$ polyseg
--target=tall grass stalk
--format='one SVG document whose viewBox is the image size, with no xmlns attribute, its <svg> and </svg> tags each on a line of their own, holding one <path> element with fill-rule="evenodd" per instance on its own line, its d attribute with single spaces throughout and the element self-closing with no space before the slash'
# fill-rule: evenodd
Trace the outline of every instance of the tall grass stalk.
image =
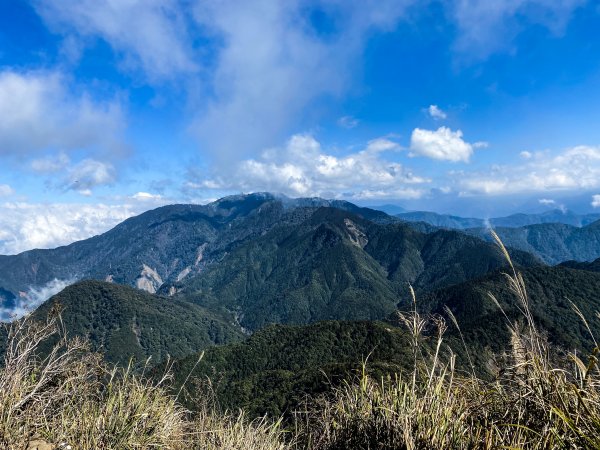
<svg viewBox="0 0 600 450">
<path fill-rule="evenodd" d="M 598 362 L 600 350 L 597 346 L 585 361 L 573 353 L 559 359 L 543 335 L 536 326 L 523 276 L 514 265 L 507 250 L 496 234 L 492 232 L 500 250 L 506 259 L 509 270 L 504 276 L 525 321 L 525 326 L 510 320 L 493 294 L 488 295 L 506 318 L 509 331 L 511 352 L 503 359 L 503 367 L 492 381 L 477 378 L 464 338 L 452 311 L 446 311 L 449 318 L 459 330 L 471 368 L 471 375 L 461 376 L 456 370 L 455 354 L 449 349 L 444 350 L 443 337 L 446 327 L 440 317 L 423 317 L 417 312 L 415 295 L 411 289 L 413 308 L 412 314 L 399 316 L 408 331 L 413 349 L 414 367 L 408 379 L 402 374 L 377 380 L 370 377 L 364 367 L 360 379 L 337 388 L 332 396 L 323 399 L 307 413 L 306 424 L 301 428 L 300 439 L 308 449 L 443 449 L 600 449 L 600 373 Z M 424 346 L 424 331 L 432 327 L 436 330 L 432 335 L 435 339 L 434 346 Z M 572 306 L 592 336 L 591 326 L 576 305 Z"/>
<path fill-rule="evenodd" d="M 7 345 L 3 366 L 0 370 L 0 449 L 25 450 L 31 442 L 45 442 L 53 448 L 129 450 L 128 449 L 166 449 L 283 450 L 289 447 L 284 441 L 281 427 L 266 420 L 250 421 L 243 416 L 219 415 L 206 409 L 194 416 L 177 404 L 176 399 L 167 393 L 168 374 L 159 380 L 150 381 L 132 371 L 132 366 L 124 368 L 112 368 L 103 363 L 100 355 L 91 353 L 85 341 L 80 339 L 67 339 L 63 332 L 59 315 L 51 315 L 46 323 L 38 323 L 26 318 L 9 326 Z M 39 351 L 42 345 L 58 335 L 58 340 L 49 350 Z"/>
</svg>

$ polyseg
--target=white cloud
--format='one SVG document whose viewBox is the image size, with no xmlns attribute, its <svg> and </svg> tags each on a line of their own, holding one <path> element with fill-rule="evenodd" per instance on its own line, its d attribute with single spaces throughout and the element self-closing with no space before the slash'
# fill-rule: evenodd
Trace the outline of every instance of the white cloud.
<svg viewBox="0 0 600 450">
<path fill-rule="evenodd" d="M 7 197 L 13 194 L 14 194 L 14 190 L 9 185 L 5 184 L 0 184 L 0 197 Z"/>
<path fill-rule="evenodd" d="M 557 203 L 555 200 L 551 199 L 544 199 L 544 198 L 538 200 L 540 204 L 548 206 L 552 205 L 556 205 Z"/>
<path fill-rule="evenodd" d="M 318 141 L 308 135 L 295 135 L 288 142 L 285 148 L 277 151 L 273 150 L 267 151 L 258 159 L 247 159 L 238 164 L 227 177 L 217 176 L 211 179 L 204 179 L 187 184 L 189 188 L 202 189 L 246 191 L 267 191 L 278 192 L 294 196 L 311 196 L 365 198 L 385 197 L 406 198 L 414 198 L 422 196 L 425 192 L 417 186 L 430 180 L 415 175 L 400 164 L 383 158 L 381 153 L 400 150 L 399 145 L 388 139 L 377 139 L 369 142 L 364 150 L 342 156 L 338 156 L 324 152 Z"/>
<path fill-rule="evenodd" d="M 344 116 L 339 118 L 337 122 L 339 126 L 343 128 L 350 129 L 355 128 L 360 122 L 359 120 L 351 116 Z"/>
<path fill-rule="evenodd" d="M 48 156 L 43 158 L 35 159 L 31 162 L 31 169 L 36 172 L 41 173 L 52 173 L 57 172 L 66 168 L 71 162 L 69 157 L 62 151 L 54 156 Z"/>
<path fill-rule="evenodd" d="M 430 105 L 427 109 L 428 114 L 434 119 L 438 120 L 442 120 L 447 118 L 447 114 L 441 109 L 436 105 Z"/>
<path fill-rule="evenodd" d="M 0 205 L 0 254 L 14 254 L 34 248 L 52 248 L 96 235 L 108 230 L 124 220 L 144 210 L 143 205 L 130 204 L 112 205 L 96 204 L 92 205 L 82 204 L 37 204 L 17 202 L 6 202 Z"/>
<path fill-rule="evenodd" d="M 462 139 L 463 134 L 461 130 L 453 131 L 450 129 L 442 126 L 435 131 L 426 130 L 418 128 L 414 129 L 411 138 L 411 142 L 410 146 L 411 156 L 417 155 L 439 160 L 445 160 L 455 162 L 463 161 L 468 162 L 473 153 L 474 148 L 486 146 L 487 144 L 480 142 L 473 144 L 466 142 Z"/>
<path fill-rule="evenodd" d="M 116 180 L 116 172 L 112 164 L 90 159 L 86 159 L 68 169 L 68 173 L 64 183 L 66 188 L 83 192 L 89 191 L 95 187 L 113 184 Z"/>
<path fill-rule="evenodd" d="M 27 290 L 24 295 L 17 298 L 14 306 L 9 308 L 0 306 L 0 322 L 12 321 L 20 318 L 34 311 L 40 305 L 54 295 L 58 294 L 62 290 L 76 281 L 75 279 L 65 280 L 54 279 L 42 286 L 35 288 L 33 287 Z"/>
<path fill-rule="evenodd" d="M 600 207 L 600 194 L 598 194 L 592 196 L 592 200 L 591 205 L 595 208 Z"/>
<path fill-rule="evenodd" d="M 110 163 L 104 162 L 89 158 L 84 159 L 76 163 L 72 163 L 70 158 L 63 152 L 60 152 L 56 155 L 32 160 L 30 167 L 34 171 L 43 174 L 51 174 L 60 173 L 58 182 L 49 181 L 48 185 L 76 191 L 85 196 L 92 196 L 92 188 L 115 184 L 117 177 L 116 168 Z"/>
<path fill-rule="evenodd" d="M 60 72 L 29 72 L 23 73 L 6 70 L 0 72 L 0 150 L 0 156 L 5 155 L 16 157 L 47 149 L 62 149 L 67 150 L 94 149 L 112 153 L 123 150 L 122 136 L 125 120 L 119 103 L 114 101 L 102 103 L 95 102 L 86 94 L 74 95 L 68 88 L 68 81 Z"/>
<path fill-rule="evenodd" d="M 448 4 L 459 32 L 455 48 L 465 59 L 472 60 L 483 59 L 498 51 L 510 51 L 516 36 L 528 25 L 542 25 L 556 35 L 562 34 L 575 9 L 584 4 L 586 0 L 503 0 L 499 1 L 481 0 L 457 0 Z"/>
<path fill-rule="evenodd" d="M 350 87 L 354 65 L 358 65 L 367 40 L 373 31 L 391 31 L 415 0 L 318 1 L 314 2 L 257 0 L 190 1 L 174 0 L 82 0 L 66 6 L 62 0 L 35 0 L 36 10 L 55 31 L 65 36 L 65 54 L 78 56 L 87 43 L 99 38 L 107 42 L 115 51 L 126 70 L 139 69 L 151 83 L 176 80 L 189 95 L 189 103 L 195 114 L 189 129 L 219 159 L 243 152 L 247 156 L 282 139 L 289 131 L 289 127 L 301 125 L 302 118 L 312 115 L 310 106 L 324 96 L 339 97 Z M 331 33 L 324 34 L 313 23 L 314 12 L 325 16 L 336 25 Z"/>
<path fill-rule="evenodd" d="M 480 193 L 493 195 L 504 194 L 582 189 L 592 189 L 600 186 L 600 147 L 578 146 L 566 150 L 556 155 L 538 152 L 524 164 L 511 166 L 496 166 L 486 173 L 460 174 L 461 178 L 458 182 L 464 193 Z"/>
<path fill-rule="evenodd" d="M 520 157 L 523 159 L 530 159 L 534 156 L 531 152 L 527 151 L 524 151 L 520 152 Z"/>
<path fill-rule="evenodd" d="M 233 154 L 248 157 L 257 151 L 283 139 L 291 127 L 305 126 L 302 121 L 315 114 L 308 108 L 324 96 L 338 98 L 345 93 L 352 82 L 353 66 L 358 64 L 370 30 L 391 30 L 413 0 L 398 0 L 327 2 L 313 4 L 295 1 L 248 0 L 243 2 L 227 0 L 218 2 L 198 2 L 196 12 L 198 22 L 221 39 L 222 45 L 218 50 L 217 64 L 212 74 L 214 99 L 197 117 L 190 130 L 219 158 L 226 160 Z M 310 15 L 316 9 L 336 23 L 335 31 L 324 36 L 311 24 Z"/>
<path fill-rule="evenodd" d="M 72 46 L 76 37 L 80 39 L 77 48 L 88 38 L 100 37 L 110 44 L 118 55 L 122 56 L 122 62 L 127 69 L 141 69 L 146 76 L 153 81 L 162 81 L 180 74 L 192 74 L 198 71 L 191 44 L 192 40 L 188 33 L 188 20 L 180 2 L 173 0 L 129 0 L 125 1 L 105 0 L 81 0 L 67 4 L 59 0 L 37 0 L 35 4 L 38 12 L 55 31 L 68 36 L 66 42 Z"/>
<path fill-rule="evenodd" d="M 164 200 L 162 196 L 158 194 L 153 194 L 145 192 L 138 192 L 131 197 L 131 198 L 135 200 L 144 201 L 142 202 L 155 201 L 159 201 Z"/>
</svg>

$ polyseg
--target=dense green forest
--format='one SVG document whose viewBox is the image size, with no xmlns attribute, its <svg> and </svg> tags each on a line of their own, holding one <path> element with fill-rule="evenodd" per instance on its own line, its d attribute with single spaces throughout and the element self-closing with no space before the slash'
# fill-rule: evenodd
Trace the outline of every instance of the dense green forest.
<svg viewBox="0 0 600 450">
<path fill-rule="evenodd" d="M 33 314 L 32 320 L 44 320 L 57 306 L 60 310 L 61 321 L 70 337 L 81 336 L 89 340 L 92 350 L 101 352 L 108 361 L 126 366 L 130 358 L 134 358 L 138 364 L 144 363 L 147 358 L 151 357 L 152 364 L 156 364 L 168 357 L 181 357 L 213 345 L 235 341 L 244 337 L 239 329 L 225 317 L 193 304 L 160 297 L 126 286 L 91 280 L 77 283 L 68 287 L 38 308 Z"/>
</svg>

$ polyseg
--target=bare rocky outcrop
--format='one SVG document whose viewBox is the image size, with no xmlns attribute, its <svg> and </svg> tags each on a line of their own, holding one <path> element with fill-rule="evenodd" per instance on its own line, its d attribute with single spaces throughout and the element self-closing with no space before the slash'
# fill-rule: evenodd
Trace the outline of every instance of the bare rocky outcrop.
<svg viewBox="0 0 600 450">
<path fill-rule="evenodd" d="M 346 218 L 344 220 L 348 233 L 350 239 L 352 243 L 361 248 L 363 248 L 367 245 L 368 241 L 367 235 L 350 219 Z"/>
<path fill-rule="evenodd" d="M 145 264 L 143 264 L 143 268 L 140 274 L 136 280 L 136 286 L 137 288 L 154 294 L 163 283 L 162 279 L 156 270 L 151 268 Z"/>
</svg>

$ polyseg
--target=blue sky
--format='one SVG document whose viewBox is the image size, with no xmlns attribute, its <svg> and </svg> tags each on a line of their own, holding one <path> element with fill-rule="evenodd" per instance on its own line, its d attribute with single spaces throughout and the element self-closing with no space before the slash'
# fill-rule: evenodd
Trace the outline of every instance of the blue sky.
<svg viewBox="0 0 600 450">
<path fill-rule="evenodd" d="M 595 2 L 580 0 L 448 0 L 444 1 L 264 0 L 227 1 L 175 0 L 83 0 L 76 2 L 53 0 L 11 1 L 0 2 L 0 253 L 13 253 L 35 247 L 51 247 L 102 232 L 131 215 L 162 204 L 177 202 L 205 202 L 228 194 L 267 190 L 293 196 L 341 197 L 360 204 L 398 204 L 406 207 L 482 217 L 563 206 L 583 212 L 600 208 L 600 10 Z"/>
</svg>

